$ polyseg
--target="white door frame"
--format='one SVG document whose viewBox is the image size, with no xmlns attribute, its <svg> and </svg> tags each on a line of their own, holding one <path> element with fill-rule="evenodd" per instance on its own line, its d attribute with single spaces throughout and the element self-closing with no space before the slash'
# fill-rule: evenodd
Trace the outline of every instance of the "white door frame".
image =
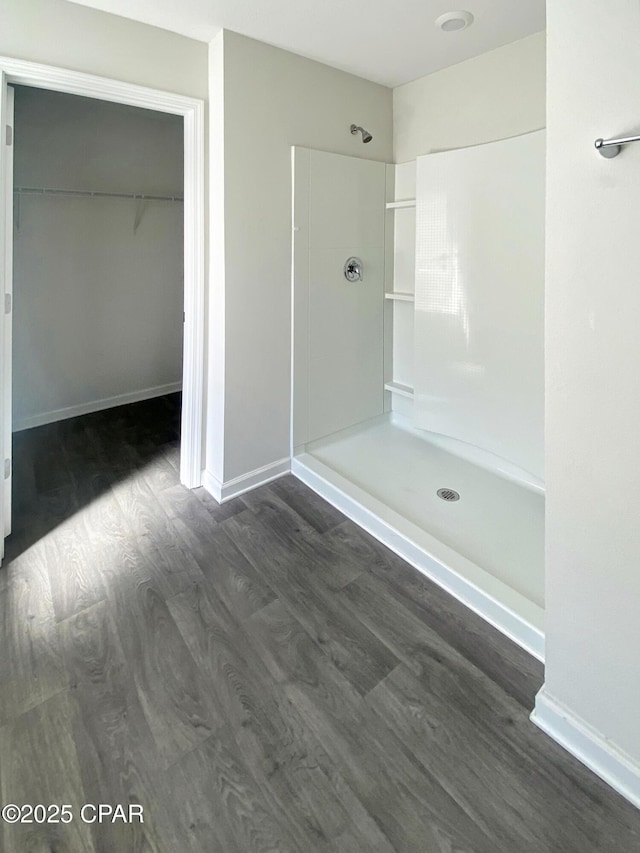
<svg viewBox="0 0 640 853">
<path fill-rule="evenodd" d="M 205 238 L 204 195 L 205 178 L 204 123 L 204 101 L 119 81 L 55 67 L 0 56 L 0 84 L 4 95 L 6 83 L 37 87 L 183 116 L 184 138 L 184 325 L 180 477 L 183 484 L 189 488 L 200 486 L 202 481 L 203 399 L 204 395 L 204 342 Z M 6 190 L 4 171 L 0 162 L 0 198 L 5 199 Z M 0 276 L 4 275 L 4 243 L 0 241 Z M 4 292 L 4 281 L 0 281 L 0 293 Z"/>
<path fill-rule="evenodd" d="M 3 326 L 0 330 L 3 363 L 2 368 L 1 392 L 2 402 L 0 409 L 1 418 L 3 475 L 4 475 L 1 514 L 4 538 L 11 534 L 12 512 L 12 424 L 13 403 L 10 391 L 12 385 L 13 289 L 13 173 L 14 152 L 13 141 L 14 117 L 14 89 L 6 84 L 3 88 L 4 101 L 1 108 L 4 123 L 11 128 L 4 140 L 0 139 L 5 160 L 2 165 L 6 196 L 0 195 L 0 201 L 4 208 L 4 256 L 2 260 L 4 275 L 4 299 L 0 291 L 0 303 L 2 300 Z"/>
</svg>

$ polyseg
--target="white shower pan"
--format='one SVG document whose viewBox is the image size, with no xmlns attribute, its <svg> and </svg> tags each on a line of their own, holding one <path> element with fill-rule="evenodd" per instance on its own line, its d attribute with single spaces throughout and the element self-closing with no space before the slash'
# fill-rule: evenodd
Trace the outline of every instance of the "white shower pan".
<svg viewBox="0 0 640 853">
<path fill-rule="evenodd" d="M 494 472 L 441 447 L 443 438 L 413 427 L 408 419 L 390 412 L 308 444 L 293 460 L 292 470 L 294 474 L 375 537 L 539 659 L 544 657 L 544 496 L 541 486 L 531 479 L 518 479 L 516 471 Z M 459 493 L 461 499 L 449 502 L 437 496 L 438 489 L 449 489 Z"/>
</svg>

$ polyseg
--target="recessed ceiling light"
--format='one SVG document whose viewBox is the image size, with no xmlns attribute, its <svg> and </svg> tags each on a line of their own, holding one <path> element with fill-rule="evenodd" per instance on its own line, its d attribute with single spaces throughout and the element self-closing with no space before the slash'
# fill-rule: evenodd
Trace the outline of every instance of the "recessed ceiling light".
<svg viewBox="0 0 640 853">
<path fill-rule="evenodd" d="M 446 32 L 459 31 L 468 27 L 474 22 L 474 16 L 469 11 L 454 11 L 442 14 L 435 21 L 435 26 Z"/>
</svg>

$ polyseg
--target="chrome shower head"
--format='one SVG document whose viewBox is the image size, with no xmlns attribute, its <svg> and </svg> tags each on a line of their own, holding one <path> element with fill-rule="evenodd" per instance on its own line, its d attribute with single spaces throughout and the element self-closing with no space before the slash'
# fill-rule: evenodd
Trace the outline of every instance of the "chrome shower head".
<svg viewBox="0 0 640 853">
<path fill-rule="evenodd" d="M 360 132 L 362 135 L 362 142 L 366 144 L 370 142 L 373 138 L 372 134 L 365 130 L 363 127 L 352 124 L 350 128 L 351 134 L 354 135 Z"/>
</svg>

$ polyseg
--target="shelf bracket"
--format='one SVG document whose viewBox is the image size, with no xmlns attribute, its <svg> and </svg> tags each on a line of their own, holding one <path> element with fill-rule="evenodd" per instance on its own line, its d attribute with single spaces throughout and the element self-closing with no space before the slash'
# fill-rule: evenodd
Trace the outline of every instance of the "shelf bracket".
<svg viewBox="0 0 640 853">
<path fill-rule="evenodd" d="M 21 199 L 21 194 L 18 192 L 14 192 L 13 201 L 13 217 L 14 227 L 16 231 L 20 230 Z"/>
<path fill-rule="evenodd" d="M 135 214 L 133 231 L 135 235 L 136 234 L 142 219 L 147 206 L 147 199 L 143 196 L 137 197 L 136 211 Z"/>
</svg>

